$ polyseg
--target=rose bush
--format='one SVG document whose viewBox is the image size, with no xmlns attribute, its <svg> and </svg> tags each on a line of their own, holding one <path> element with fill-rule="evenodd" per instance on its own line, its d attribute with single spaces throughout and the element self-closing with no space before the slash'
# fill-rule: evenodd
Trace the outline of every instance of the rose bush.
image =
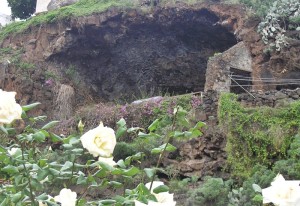
<svg viewBox="0 0 300 206">
<path fill-rule="evenodd" d="M 116 144 L 116 138 L 114 130 L 108 127 L 104 127 L 102 121 L 99 126 L 85 133 L 80 139 L 84 148 L 88 150 L 89 153 L 96 157 L 100 156 L 101 157 L 111 157 Z"/>
<path fill-rule="evenodd" d="M 21 119 L 22 109 L 20 105 L 16 103 L 15 97 L 16 93 L 17 92 L 7 92 L 0 89 L 0 126 L 4 124 L 10 124 L 13 120 L 17 119 Z"/>
<path fill-rule="evenodd" d="M 262 190 L 263 202 L 264 204 L 268 203 L 272 203 L 277 206 L 300 206 L 300 181 L 286 181 L 282 175 L 278 174 L 274 179 L 274 181 L 272 182 L 270 187 L 263 189 Z"/>
</svg>

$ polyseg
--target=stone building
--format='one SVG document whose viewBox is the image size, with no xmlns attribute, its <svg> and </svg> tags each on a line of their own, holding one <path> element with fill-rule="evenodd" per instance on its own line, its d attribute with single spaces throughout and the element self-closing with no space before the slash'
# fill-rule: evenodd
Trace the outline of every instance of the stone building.
<svg viewBox="0 0 300 206">
<path fill-rule="evenodd" d="M 218 53 L 216 54 L 208 60 L 206 75 L 205 91 L 212 90 L 223 92 L 234 92 L 236 93 L 245 92 L 244 89 L 251 90 L 252 82 L 251 83 L 252 69 L 252 60 L 250 52 L 243 42 L 238 43 L 226 51 L 222 53 Z"/>
</svg>

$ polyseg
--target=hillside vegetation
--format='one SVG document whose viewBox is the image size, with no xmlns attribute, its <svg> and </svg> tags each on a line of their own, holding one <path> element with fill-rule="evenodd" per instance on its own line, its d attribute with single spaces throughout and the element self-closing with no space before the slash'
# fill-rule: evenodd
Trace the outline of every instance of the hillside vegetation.
<svg viewBox="0 0 300 206">
<path fill-rule="evenodd" d="M 52 23 L 57 21 L 61 21 L 72 17 L 89 15 L 95 13 L 99 13 L 104 11 L 111 7 L 130 8 L 135 8 L 139 7 L 143 4 L 138 0 L 133 1 L 129 0 L 81 0 L 76 3 L 72 5 L 66 6 L 59 9 L 40 14 L 36 16 L 28 18 L 26 21 L 16 22 L 8 25 L 1 30 L 0 35 L 0 41 L 1 41 L 10 34 L 14 34 L 22 32 L 29 28 L 31 26 L 36 26 L 48 23 Z M 244 4 L 248 8 L 250 12 L 263 18 L 270 12 L 272 14 L 278 11 L 274 18 L 273 17 L 274 21 L 278 20 L 282 20 L 284 21 L 291 16 L 291 20 L 294 24 L 299 25 L 299 5 L 300 3 L 296 0 L 279 0 L 275 1 L 269 0 L 222 0 L 218 1 L 214 0 L 187 0 L 189 1 L 181 0 L 177 1 L 171 0 L 160 0 L 158 6 L 174 5 L 179 2 L 183 2 L 187 4 L 206 3 L 213 2 L 217 3 L 232 4 Z M 145 2 L 149 2 L 148 6 L 154 7 L 154 0 L 142 1 Z M 287 28 L 290 29 L 295 29 L 299 26 L 293 26 L 296 28 Z M 267 26 L 273 22 L 268 23 L 265 20 Z M 288 6 L 293 4 L 293 7 Z M 275 6 L 271 8 L 272 4 Z M 270 29 L 273 31 L 272 26 Z"/>
</svg>

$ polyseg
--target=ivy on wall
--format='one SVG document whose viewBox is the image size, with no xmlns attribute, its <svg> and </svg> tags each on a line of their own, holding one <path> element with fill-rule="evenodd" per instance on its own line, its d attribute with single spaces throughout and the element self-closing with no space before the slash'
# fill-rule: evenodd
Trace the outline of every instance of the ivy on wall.
<svg viewBox="0 0 300 206">
<path fill-rule="evenodd" d="M 300 120 L 300 101 L 293 102 L 289 106 L 280 108 L 263 107 L 251 108 L 244 108 L 237 100 L 237 94 L 221 94 L 219 101 L 218 117 L 219 117 L 221 127 L 227 132 L 227 142 L 226 149 L 228 157 L 228 165 L 232 171 L 234 176 L 245 178 L 249 177 L 250 172 L 254 165 L 263 165 L 269 168 L 273 166 L 274 162 L 283 159 L 287 158 L 287 152 L 294 137 L 299 132 Z"/>
</svg>

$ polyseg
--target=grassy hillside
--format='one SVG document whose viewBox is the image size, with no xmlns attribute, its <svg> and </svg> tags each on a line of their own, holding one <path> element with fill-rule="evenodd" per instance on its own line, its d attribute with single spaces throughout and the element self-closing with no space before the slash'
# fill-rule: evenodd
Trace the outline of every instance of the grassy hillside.
<svg viewBox="0 0 300 206">
<path fill-rule="evenodd" d="M 67 6 L 59 9 L 40 14 L 36 16 L 30 18 L 25 21 L 17 22 L 8 25 L 1 30 L 0 35 L 0 42 L 6 37 L 11 34 L 14 34 L 22 32 L 29 28 L 31 26 L 42 25 L 42 24 L 54 22 L 69 18 L 73 16 L 82 16 L 89 15 L 93 13 L 97 13 L 102 12 L 106 10 L 111 7 L 130 8 L 137 7 L 141 5 L 140 0 L 82 0 L 72 5 Z M 233 4 L 238 3 L 242 3 L 248 6 L 248 8 L 253 8 L 254 11 L 258 11 L 259 15 L 264 15 L 270 3 L 262 0 L 258 2 L 255 0 L 223 0 L 219 1 L 205 0 L 179 0 L 188 4 L 202 3 L 205 2 L 226 3 Z M 171 0 L 161 0 L 159 4 L 163 6 L 167 4 L 173 4 L 179 1 Z"/>
</svg>

